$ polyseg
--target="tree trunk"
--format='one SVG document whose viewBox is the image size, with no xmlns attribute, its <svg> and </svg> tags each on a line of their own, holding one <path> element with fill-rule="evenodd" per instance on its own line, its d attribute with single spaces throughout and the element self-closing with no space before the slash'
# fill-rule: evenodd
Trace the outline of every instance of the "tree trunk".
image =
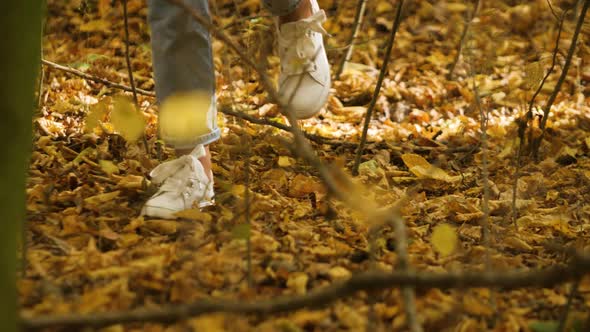
<svg viewBox="0 0 590 332">
<path fill-rule="evenodd" d="M 25 218 L 25 181 L 31 145 L 32 112 L 35 104 L 34 92 L 35 88 L 35 81 L 39 67 L 38 62 L 40 47 L 41 15 L 42 11 L 41 0 L 28 0 L 26 1 L 1 1 L 0 8 L 1 15 L 0 26 L 2 48 L 0 66 L 1 79 L 0 96 L 0 157 L 2 161 L 0 165 L 0 312 L 0 330 L 4 332 L 14 332 L 18 331 L 17 322 L 16 264 L 17 250 L 17 240 Z"/>
</svg>

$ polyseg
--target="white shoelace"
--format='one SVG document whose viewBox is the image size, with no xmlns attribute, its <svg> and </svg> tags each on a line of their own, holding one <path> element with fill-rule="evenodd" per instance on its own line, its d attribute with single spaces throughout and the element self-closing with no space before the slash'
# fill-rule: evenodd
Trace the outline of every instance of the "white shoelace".
<svg viewBox="0 0 590 332">
<path fill-rule="evenodd" d="M 175 174 L 184 167 L 188 163 L 192 163 L 191 156 L 189 155 L 185 155 L 181 157 L 164 163 L 159 165 L 150 172 L 150 175 L 153 183 L 158 185 L 163 183 L 167 179 Z"/>
<path fill-rule="evenodd" d="M 319 45 L 316 45 L 315 39 L 312 36 L 312 31 L 324 35 L 328 35 L 327 31 L 323 28 L 322 23 L 326 21 L 326 15 L 323 9 L 309 17 L 292 23 L 285 23 L 281 28 L 279 41 L 279 45 L 283 51 L 285 60 L 282 64 L 282 69 L 283 73 L 289 75 L 296 74 L 300 74 L 314 70 L 314 60 L 317 55 Z"/>
</svg>

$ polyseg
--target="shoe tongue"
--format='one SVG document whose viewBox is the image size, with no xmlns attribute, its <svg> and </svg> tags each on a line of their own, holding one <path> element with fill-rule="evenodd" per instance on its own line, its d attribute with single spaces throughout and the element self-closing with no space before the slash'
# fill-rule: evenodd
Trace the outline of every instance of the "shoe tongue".
<svg viewBox="0 0 590 332">
<path fill-rule="evenodd" d="M 156 167 L 150 174 L 152 178 L 152 182 L 159 184 L 164 182 L 168 178 L 180 173 L 186 173 L 185 169 L 189 166 L 189 173 L 190 169 L 189 163 L 194 163 L 193 157 L 189 155 L 186 155 L 171 161 L 166 162 Z"/>
<path fill-rule="evenodd" d="M 327 34 L 327 32 L 323 29 L 322 24 L 326 19 L 325 11 L 319 10 L 312 15 L 306 18 L 296 21 L 282 24 L 279 28 L 281 35 L 287 38 L 292 38 L 293 36 L 297 36 L 309 29 L 315 32 L 323 34 Z"/>
</svg>

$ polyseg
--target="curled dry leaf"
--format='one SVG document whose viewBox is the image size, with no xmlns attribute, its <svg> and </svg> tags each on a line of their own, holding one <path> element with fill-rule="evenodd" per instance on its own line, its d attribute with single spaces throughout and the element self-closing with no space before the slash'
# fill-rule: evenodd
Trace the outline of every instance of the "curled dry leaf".
<svg viewBox="0 0 590 332">
<path fill-rule="evenodd" d="M 401 157 L 405 164 L 412 173 L 416 176 L 421 179 L 432 179 L 451 183 L 456 182 L 461 180 L 461 176 L 452 176 L 448 175 L 445 171 L 437 167 L 432 165 L 425 159 L 419 155 L 415 154 L 403 154 Z"/>
</svg>

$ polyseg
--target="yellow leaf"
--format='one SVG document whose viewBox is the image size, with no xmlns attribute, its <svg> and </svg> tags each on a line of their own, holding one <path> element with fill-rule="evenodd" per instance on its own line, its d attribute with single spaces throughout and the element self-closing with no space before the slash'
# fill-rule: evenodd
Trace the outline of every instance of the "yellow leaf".
<svg viewBox="0 0 590 332">
<path fill-rule="evenodd" d="M 223 314 L 212 314 L 208 315 L 204 315 L 204 316 L 189 320 L 188 324 L 192 327 L 191 331 L 201 331 L 218 332 L 222 332 L 226 331 L 225 326 L 225 319 Z"/>
<path fill-rule="evenodd" d="M 133 175 L 127 175 L 127 176 L 120 178 L 117 184 L 118 189 L 119 188 L 132 189 L 140 189 L 144 187 L 144 183 L 145 179 L 143 176 Z"/>
<path fill-rule="evenodd" d="M 118 168 L 112 161 L 104 160 L 99 160 L 98 164 L 105 173 L 109 175 L 114 173 L 117 174 L 119 173 L 119 169 Z"/>
<path fill-rule="evenodd" d="M 293 163 L 292 158 L 291 158 L 287 156 L 279 156 L 278 161 L 278 165 L 281 167 L 288 167 L 293 165 Z"/>
<path fill-rule="evenodd" d="M 231 189 L 231 193 L 235 196 L 239 197 L 244 195 L 246 191 L 246 187 L 243 185 L 233 185 Z"/>
<path fill-rule="evenodd" d="M 452 176 L 448 175 L 445 171 L 437 167 L 432 165 L 426 160 L 422 157 L 416 154 L 403 154 L 401 157 L 405 164 L 411 172 L 419 178 L 424 179 L 431 179 L 438 180 L 446 182 L 454 182 L 460 180 L 460 176 Z"/>
<path fill-rule="evenodd" d="M 287 287 L 290 289 L 294 290 L 296 294 L 305 294 L 307 291 L 307 285 L 309 278 L 306 273 L 300 272 L 295 272 L 291 274 L 290 274 L 288 279 L 287 282 Z"/>
<path fill-rule="evenodd" d="M 98 204 L 110 201 L 118 197 L 120 193 L 120 191 L 114 191 L 112 192 L 100 194 L 93 196 L 84 199 L 84 202 L 88 204 Z"/>
<path fill-rule="evenodd" d="M 512 249 L 516 249 L 522 251 L 529 252 L 533 250 L 533 247 L 520 238 L 516 236 L 511 236 L 503 239 L 503 244 L 507 247 Z"/>
<path fill-rule="evenodd" d="M 97 6 L 100 17 L 105 17 L 109 15 L 111 11 L 111 0 L 99 0 Z"/>
<path fill-rule="evenodd" d="M 193 92 L 173 95 L 167 98 L 162 104 L 159 111 L 159 126 L 160 134 L 164 141 L 173 145 L 185 145 L 192 144 L 197 137 L 204 135 L 209 134 L 210 130 L 207 124 L 214 120 L 208 118 L 208 111 L 211 106 L 211 96 L 201 92 Z"/>
<path fill-rule="evenodd" d="M 94 20 L 88 22 L 81 25 L 80 26 L 80 31 L 83 32 L 111 32 L 110 27 L 111 29 L 112 24 L 110 21 L 104 20 Z"/>
<path fill-rule="evenodd" d="M 119 132 L 128 142 L 133 142 L 140 138 L 143 134 L 145 129 L 145 120 L 142 114 L 137 111 L 135 107 L 129 99 L 124 97 L 117 97 L 114 102 L 114 108 L 111 114 L 111 122 L 117 132 Z"/>
<path fill-rule="evenodd" d="M 348 62 L 344 65 L 343 74 L 356 75 L 363 75 L 363 73 L 373 73 L 378 72 L 376 68 L 359 63 L 352 62 Z"/>
<path fill-rule="evenodd" d="M 178 229 L 179 223 L 173 220 L 149 220 L 143 224 L 144 227 L 156 233 L 166 235 L 171 235 L 176 233 Z"/>
<path fill-rule="evenodd" d="M 390 12 L 393 11 L 394 8 L 393 7 L 389 1 L 379 1 L 377 4 L 375 12 L 377 13 L 375 14 L 382 14 L 386 12 Z"/>
<path fill-rule="evenodd" d="M 188 219 L 196 221 L 211 222 L 212 218 L 213 217 L 209 214 L 205 212 L 200 211 L 200 209 L 190 209 L 182 211 L 175 213 L 176 217 L 184 219 Z"/>
<path fill-rule="evenodd" d="M 432 233 L 431 242 L 435 250 L 445 257 L 451 254 L 456 250 L 458 239 L 455 228 L 447 224 L 442 224 L 435 227 Z"/>
<path fill-rule="evenodd" d="M 488 317 L 492 316 L 494 313 L 494 311 L 486 301 L 484 301 L 472 295 L 468 295 L 463 298 L 464 309 L 465 308 L 467 312 L 473 315 Z"/>
<path fill-rule="evenodd" d="M 292 177 L 289 192 L 289 196 L 294 197 L 304 197 L 314 192 L 323 192 L 324 190 L 323 185 L 314 179 L 314 178 L 306 176 L 302 174 L 297 174 L 293 179 Z"/>
<path fill-rule="evenodd" d="M 542 63 L 538 61 L 527 64 L 525 67 L 525 84 L 526 88 L 531 89 L 536 88 L 543 78 L 544 74 L 544 69 Z"/>
<path fill-rule="evenodd" d="M 331 280 L 337 280 L 346 279 L 350 278 L 352 274 L 349 270 L 345 268 L 340 266 L 338 266 L 331 268 L 328 272 L 328 276 L 329 276 Z"/>
<path fill-rule="evenodd" d="M 94 128 L 98 127 L 101 121 L 103 121 L 106 115 L 107 111 L 107 104 L 105 98 L 97 103 L 89 107 L 89 111 L 85 118 L 85 132 L 89 133 L 93 133 Z"/>
</svg>

